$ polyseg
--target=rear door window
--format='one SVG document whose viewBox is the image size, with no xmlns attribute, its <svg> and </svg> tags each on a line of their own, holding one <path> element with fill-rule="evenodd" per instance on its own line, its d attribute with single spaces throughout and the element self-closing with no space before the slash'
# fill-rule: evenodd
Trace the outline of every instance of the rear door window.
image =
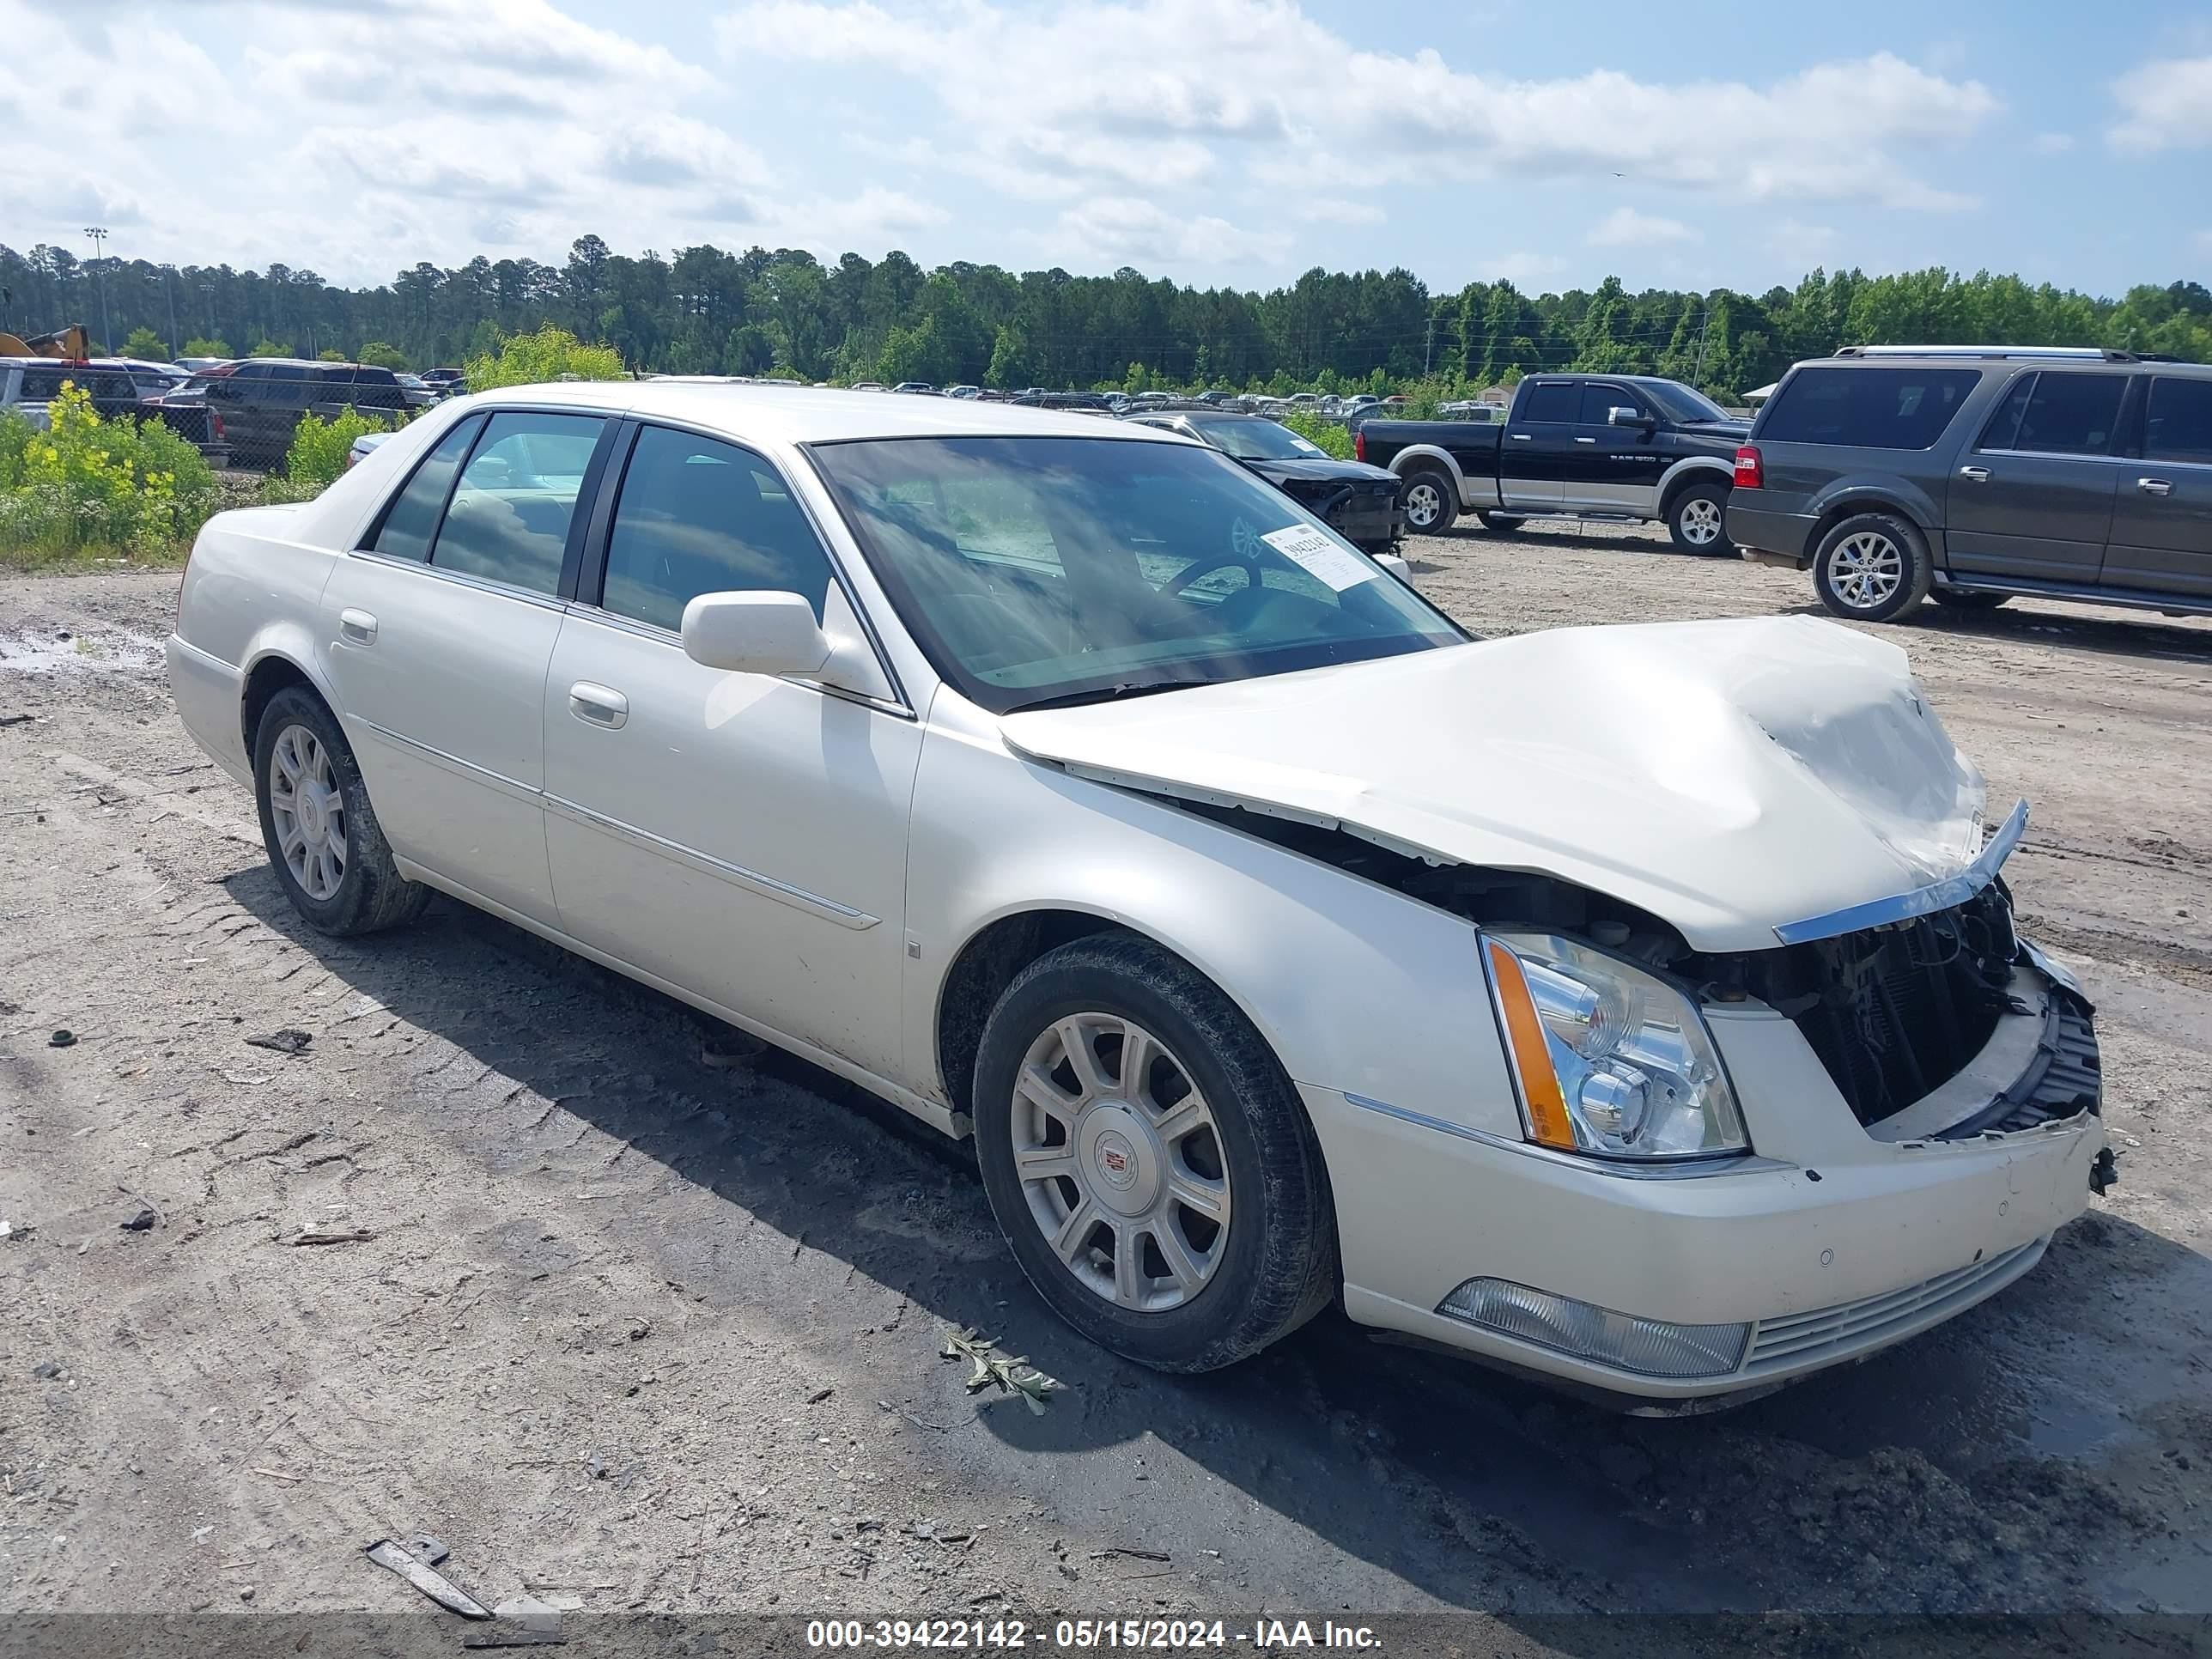
<svg viewBox="0 0 2212 1659">
<path fill-rule="evenodd" d="M 2145 454 L 2150 459 L 2212 465 L 2212 380 L 2160 375 L 2153 380 L 2148 406 Z"/>
<path fill-rule="evenodd" d="M 548 595 L 557 592 L 569 530 L 586 471 L 605 422 L 599 416 L 516 411 L 494 414 L 457 482 L 431 553 L 431 563 L 440 568 Z"/>
<path fill-rule="evenodd" d="M 459 422 L 422 461 L 390 507 L 374 544 L 374 550 L 386 556 L 420 562 L 428 560 L 432 540 L 457 471 L 482 422 L 473 418 Z"/>
<path fill-rule="evenodd" d="M 1918 450 L 1931 447 L 1942 435 L 1980 380 L 1980 372 L 1972 368 L 1803 368 L 1792 374 L 1767 410 L 1758 434 L 1761 441 L 1799 441 L 1865 447 Z"/>
<path fill-rule="evenodd" d="M 1529 390 L 1520 417 L 1528 422 L 1574 423 L 1577 418 L 1579 398 L 1579 383 L 1564 381 L 1540 383 Z"/>
<path fill-rule="evenodd" d="M 2126 382 L 2123 375 L 2041 371 L 2035 378 L 2034 386 L 2023 408 L 2010 447 L 2018 451 L 2045 453 L 2100 455 L 2109 453 Z"/>
</svg>

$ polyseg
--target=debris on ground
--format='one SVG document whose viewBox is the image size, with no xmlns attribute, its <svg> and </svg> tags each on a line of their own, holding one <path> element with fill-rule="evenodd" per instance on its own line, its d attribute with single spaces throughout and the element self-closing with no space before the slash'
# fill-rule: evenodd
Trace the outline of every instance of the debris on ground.
<svg viewBox="0 0 2212 1659">
<path fill-rule="evenodd" d="M 0 715 L 0 728 L 9 727 L 33 721 L 37 716 L 27 712 Z"/>
<path fill-rule="evenodd" d="M 374 1238 L 374 1233 L 368 1228 L 338 1229 L 319 1228 L 310 1223 L 284 1243 L 296 1246 L 338 1244 L 368 1241 Z"/>
<path fill-rule="evenodd" d="M 48 1041 L 48 1046 L 54 1048 L 64 1048 L 74 1046 L 78 1041 L 76 1035 L 68 1028 L 58 1028 L 52 1031 Z"/>
<path fill-rule="evenodd" d="M 288 1027 L 267 1034 L 250 1036 L 245 1039 L 246 1044 L 291 1055 L 300 1054 L 308 1048 L 313 1041 L 312 1034 L 298 1029 Z"/>
<path fill-rule="evenodd" d="M 34 1230 L 31 1224 L 15 1224 L 4 1218 L 0 1218 L 0 1241 L 29 1238 Z"/>
<path fill-rule="evenodd" d="M 32 1375 L 37 1380 L 57 1380 L 62 1376 L 64 1368 L 58 1362 L 47 1361 L 34 1367 Z"/>
<path fill-rule="evenodd" d="M 463 1647 L 474 1650 L 558 1644 L 566 1642 L 562 1629 L 562 1609 L 527 1594 L 501 1601 L 493 1611 L 494 1621 L 490 1627 L 463 1638 Z"/>
<path fill-rule="evenodd" d="M 834 1387 L 824 1387 L 808 1395 L 806 1403 L 811 1406 L 821 1404 L 831 1398 L 835 1392 Z"/>
<path fill-rule="evenodd" d="M 761 1040 L 740 1031 L 732 1029 L 704 1033 L 700 1039 L 700 1063 L 712 1069 L 733 1069 L 758 1059 L 765 1053 L 766 1044 Z"/>
<path fill-rule="evenodd" d="M 367 1547 L 365 1553 L 370 1560 L 407 1579 L 418 1591 L 465 1619 L 482 1620 L 494 1617 L 492 1610 L 392 1540 L 385 1538 Z"/>
<path fill-rule="evenodd" d="M 157 1224 L 159 1218 L 157 1213 L 151 1206 L 143 1206 L 131 1218 L 118 1224 L 120 1230 L 127 1231 L 142 1232 L 152 1230 Z"/>
<path fill-rule="evenodd" d="M 449 1548 L 440 1540 L 428 1534 L 419 1534 L 412 1541 L 412 1550 L 416 1556 L 428 1565 L 434 1567 L 445 1561 L 450 1554 Z"/>
<path fill-rule="evenodd" d="M 999 1353 L 992 1339 L 979 1334 L 974 1328 L 947 1329 L 941 1358 L 965 1358 L 973 1368 L 963 1386 L 971 1395 L 988 1387 L 995 1386 L 1004 1392 L 1018 1395 L 1034 1414 L 1043 1414 L 1052 1395 L 1063 1389 L 1065 1385 L 1030 1365 L 1024 1356 L 1006 1357 Z"/>
</svg>

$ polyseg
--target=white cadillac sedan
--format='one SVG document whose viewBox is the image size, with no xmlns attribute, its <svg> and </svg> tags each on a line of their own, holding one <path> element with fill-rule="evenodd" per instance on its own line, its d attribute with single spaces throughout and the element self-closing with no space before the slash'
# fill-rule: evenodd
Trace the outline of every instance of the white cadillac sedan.
<svg viewBox="0 0 2212 1659">
<path fill-rule="evenodd" d="M 1100 1344 L 1162 1369 L 1196 1371 L 1251 1355 L 1338 1297 L 1352 1319 L 1644 1403 L 1739 1393 L 1866 1354 L 1960 1311 L 2022 1275 L 2108 1178 L 2090 1006 L 2068 974 L 2015 935 L 1999 866 L 2025 824 L 2024 805 L 1984 840 L 1982 792 L 1891 645 L 1810 618 L 1580 629 L 1479 642 L 1283 495 L 1205 447 L 1152 429 L 960 400 L 666 382 L 557 385 L 469 397 L 431 410 L 308 503 L 220 514 L 194 549 L 167 656 L 179 713 L 201 744 L 254 793 L 275 877 L 310 924 L 339 935 L 404 923 L 443 890 L 854 1079 L 976 1149 L 991 1206 L 1038 1293 Z"/>
</svg>

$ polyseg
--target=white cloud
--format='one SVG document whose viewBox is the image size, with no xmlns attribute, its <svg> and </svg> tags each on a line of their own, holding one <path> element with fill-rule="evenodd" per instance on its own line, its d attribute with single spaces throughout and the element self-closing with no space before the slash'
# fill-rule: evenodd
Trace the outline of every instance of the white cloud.
<svg viewBox="0 0 2212 1659">
<path fill-rule="evenodd" d="M 1809 223 L 1793 217 L 1785 217 L 1772 227 L 1768 238 L 1769 246 L 1786 262 L 1803 270 L 1824 264 L 1840 240 L 1835 227 L 1821 223 Z"/>
<path fill-rule="evenodd" d="M 2143 64 L 2115 82 L 2112 90 L 2124 118 L 2107 130 L 2107 141 L 2117 149 L 2143 153 L 2212 144 L 2212 56 Z"/>
<path fill-rule="evenodd" d="M 2074 149 L 2077 142 L 2072 135 L 2059 131 L 2045 131 L 2037 134 L 2032 141 L 2032 147 L 2036 153 L 2047 155 L 2064 154 Z"/>
<path fill-rule="evenodd" d="M 1929 149 L 1970 136 L 1998 106 L 1979 82 L 1947 80 L 1889 54 L 1817 66 L 1762 88 L 1726 80 L 1660 85 L 1603 69 L 1572 77 L 1518 81 L 1454 69 L 1432 48 L 1407 56 L 1364 50 L 1305 15 L 1292 0 L 1077 0 L 1037 13 L 981 0 L 890 9 L 873 0 L 748 0 L 719 21 L 723 53 L 755 73 L 775 58 L 873 65 L 913 77 L 944 104 L 970 147 L 1004 163 L 1158 185 L 1190 182 L 1232 156 L 1264 179 L 1303 174 L 1333 190 L 1356 177 L 1370 185 L 1426 167 L 1551 177 L 1603 174 L 1752 198 L 1865 201 L 1905 207 L 1949 207 L 1964 200 L 1923 177 Z"/>
<path fill-rule="evenodd" d="M 1671 218 L 1644 213 L 1624 205 L 1614 210 L 1589 231 L 1586 240 L 1592 246 L 1643 246 L 1699 240 L 1698 233 L 1685 223 Z"/>
<path fill-rule="evenodd" d="M 1287 204 L 1291 213 L 1303 222 L 1347 225 L 1370 225 L 1386 222 L 1388 216 L 1377 204 L 1328 196 L 1302 196 Z"/>
<path fill-rule="evenodd" d="M 1280 232 L 1249 232 L 1214 216 L 1177 216 L 1144 198 L 1103 196 L 1091 198 L 1060 213 L 1048 235 L 1032 240 L 1056 263 L 1170 266 L 1194 264 L 1234 264 L 1257 259 L 1279 259 L 1288 252 L 1289 238 Z"/>
</svg>

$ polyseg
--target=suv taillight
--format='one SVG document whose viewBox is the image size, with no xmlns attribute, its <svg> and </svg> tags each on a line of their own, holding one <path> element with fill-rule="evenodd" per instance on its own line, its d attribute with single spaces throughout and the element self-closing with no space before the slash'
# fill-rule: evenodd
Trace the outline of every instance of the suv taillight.
<svg viewBox="0 0 2212 1659">
<path fill-rule="evenodd" d="M 1754 445 L 1744 444 L 1735 452 L 1733 485 L 1736 489 L 1756 489 L 1764 488 L 1763 460 L 1760 452 Z"/>
<path fill-rule="evenodd" d="M 213 441 L 220 442 L 227 440 L 227 430 L 219 412 L 210 407 L 208 413 L 211 428 L 211 437 Z"/>
<path fill-rule="evenodd" d="M 1352 445 L 1354 459 L 1364 464 L 1366 460 L 1366 445 L 1364 429 L 1355 428 Z"/>
</svg>

